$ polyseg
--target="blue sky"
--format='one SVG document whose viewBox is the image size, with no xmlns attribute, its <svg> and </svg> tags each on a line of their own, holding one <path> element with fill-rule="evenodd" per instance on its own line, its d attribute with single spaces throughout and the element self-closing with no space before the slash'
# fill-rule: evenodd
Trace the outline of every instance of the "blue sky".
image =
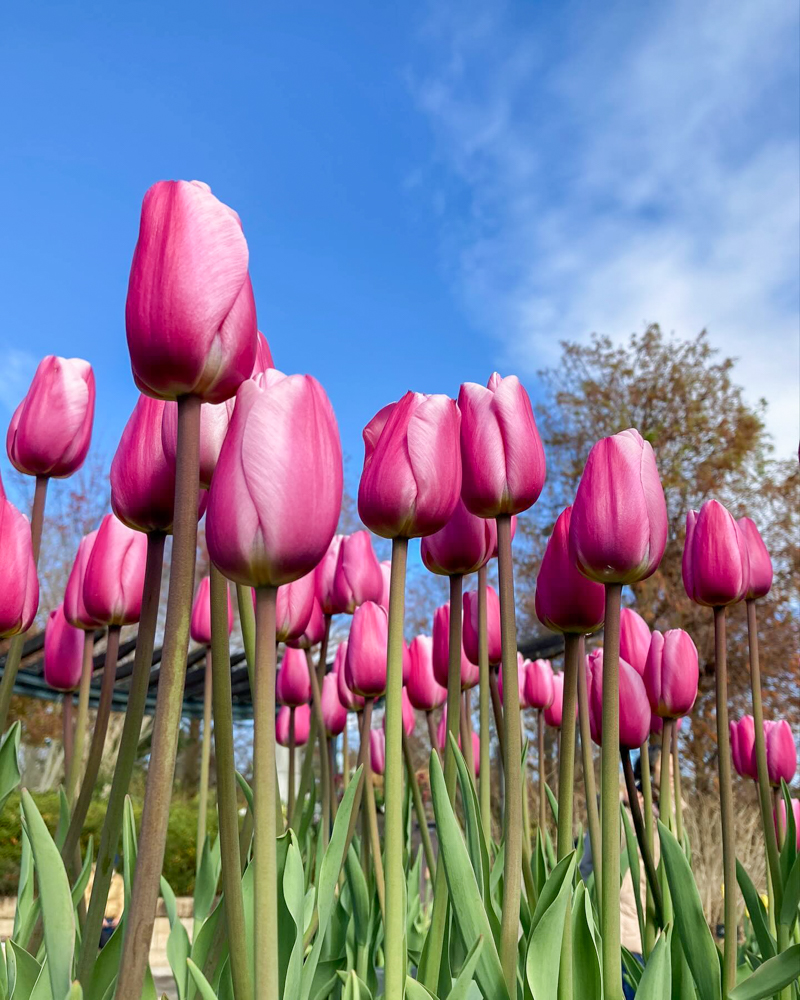
<svg viewBox="0 0 800 1000">
<path fill-rule="evenodd" d="M 259 319 L 280 368 L 319 376 L 334 402 L 353 481 L 362 461 L 360 429 L 376 410 L 408 389 L 455 394 L 462 380 L 485 380 L 493 368 L 520 374 L 536 396 L 536 369 L 555 362 L 561 338 L 584 339 L 595 329 L 621 339 L 651 320 L 688 337 L 707 324 L 714 344 L 744 360 L 738 374 L 751 398 L 771 398 L 770 426 L 781 454 L 796 448 L 798 424 L 798 91 L 797 5 L 775 0 L 752 5 L 708 2 L 643 4 L 437 2 L 377 3 L 45 3 L 8 7 L 2 20 L 3 186 L 0 422 L 8 419 L 41 355 L 85 356 L 95 367 L 98 389 L 97 449 L 110 457 L 135 398 L 124 339 L 124 301 L 142 194 L 158 178 L 200 178 L 240 213 L 248 240 Z"/>
</svg>

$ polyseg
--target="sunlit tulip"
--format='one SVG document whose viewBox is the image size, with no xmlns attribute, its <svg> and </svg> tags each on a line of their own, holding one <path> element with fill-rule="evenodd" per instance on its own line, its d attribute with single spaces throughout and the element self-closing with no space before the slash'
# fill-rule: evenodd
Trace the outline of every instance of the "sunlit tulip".
<svg viewBox="0 0 800 1000">
<path fill-rule="evenodd" d="M 643 677 L 652 712 L 663 718 L 677 718 L 690 713 L 697 696 L 699 675 L 698 654 L 694 643 L 688 633 L 680 629 L 672 629 L 662 635 L 659 631 L 653 631 Z"/>
<path fill-rule="evenodd" d="M 749 517 L 743 517 L 738 520 L 738 526 L 745 539 L 748 553 L 749 573 L 749 583 L 745 598 L 749 600 L 756 599 L 766 596 L 772 586 L 773 572 L 771 558 L 762 538 L 754 522 Z"/>
<path fill-rule="evenodd" d="M 562 672 L 553 673 L 553 699 L 549 706 L 544 710 L 544 719 L 546 724 L 552 728 L 561 729 L 563 714 L 563 696 L 564 678 Z"/>
<path fill-rule="evenodd" d="M 385 738 L 383 730 L 373 729 L 370 732 L 370 760 L 373 773 L 383 775 L 385 771 Z"/>
<path fill-rule="evenodd" d="M 326 731 L 328 737 L 335 737 L 342 733 L 347 723 L 348 709 L 341 703 L 338 692 L 338 679 L 336 674 L 330 673 L 324 677 L 321 692 L 321 706 L 322 716 Z"/>
<path fill-rule="evenodd" d="M 333 672 L 336 676 L 337 682 L 337 692 L 341 703 L 349 711 L 359 711 L 364 707 L 365 699 L 353 691 L 349 686 L 347 680 L 346 662 L 348 645 L 348 641 L 343 641 L 337 647 L 334 659 Z"/>
<path fill-rule="evenodd" d="M 95 402 L 95 381 L 91 366 L 83 359 L 67 359 L 50 355 L 40 362 L 27 393 L 13 414 L 7 434 L 7 451 L 10 460 L 17 470 L 28 475 L 58 478 L 68 477 L 80 468 L 86 457 L 90 445 Z"/>
<path fill-rule="evenodd" d="M 290 746 L 290 725 L 291 713 L 294 712 L 294 738 L 295 747 L 305 746 L 309 738 L 311 710 L 309 704 L 305 704 L 293 709 L 288 706 L 282 706 L 277 713 L 275 727 L 275 734 L 276 742 L 285 748 Z"/>
<path fill-rule="evenodd" d="M 143 200 L 139 236 L 132 263 L 126 305 L 126 331 L 134 379 L 141 391 L 158 398 L 173 399 L 192 394 L 211 404 L 229 399 L 254 369 L 257 347 L 256 311 L 248 270 L 248 248 L 237 214 L 213 195 L 207 185 L 197 181 L 160 181 L 149 189 Z"/>
<path fill-rule="evenodd" d="M 203 645 L 211 645 L 211 614 L 210 591 L 210 577 L 204 577 L 200 582 L 194 600 L 190 625 L 190 634 L 193 641 Z M 226 581 L 226 587 L 228 610 L 228 635 L 232 632 L 234 621 L 233 610 L 228 586 Z"/>
<path fill-rule="evenodd" d="M 299 578 L 278 588 L 276 602 L 276 639 L 280 642 L 286 642 L 300 638 L 304 633 L 310 622 L 315 600 L 315 577 L 313 571 Z"/>
<path fill-rule="evenodd" d="M 205 403 L 201 406 L 200 415 L 199 467 L 201 488 L 208 489 L 210 485 L 227 431 L 235 400 L 232 398 L 221 403 L 215 404 Z M 178 417 L 178 404 L 170 401 L 164 404 L 161 428 L 161 437 L 164 454 L 173 467 L 176 460 Z"/>
<path fill-rule="evenodd" d="M 210 557 L 225 575 L 238 583 L 256 587 L 275 587 L 295 581 L 315 568 L 329 547 L 340 513 L 343 481 L 341 447 L 334 412 L 321 386 L 312 376 L 287 376 L 270 369 L 259 381 L 249 380 L 241 386 L 209 494 L 206 535 Z"/>
<path fill-rule="evenodd" d="M 356 608 L 366 601 L 380 603 L 383 595 L 383 576 L 368 532 L 363 530 L 343 537 L 338 552 L 338 557 L 333 582 L 333 604 L 342 612 L 352 614 Z"/>
<path fill-rule="evenodd" d="M 462 498 L 468 510 L 481 517 L 492 518 L 505 514 L 518 514 L 532 506 L 538 498 L 544 485 L 546 472 L 544 450 L 536 425 L 529 397 L 516 376 L 501 377 L 495 372 L 486 387 L 470 382 L 461 385 L 458 401 L 462 416 L 461 435 L 461 449 L 463 468 Z"/>
<path fill-rule="evenodd" d="M 570 552 L 579 570 L 590 579 L 603 583 L 629 584 L 649 577 L 659 565 L 667 540 L 667 514 L 664 496 L 652 448 L 635 429 L 630 429 L 598 441 L 591 449 L 576 494 L 570 524 Z"/>
<path fill-rule="evenodd" d="M 310 701 L 311 697 L 311 687 L 308 662 L 304 651 L 289 647 L 285 651 L 276 680 L 276 699 L 279 704 L 297 707 Z"/>
<path fill-rule="evenodd" d="M 88 631 L 96 629 L 104 623 L 93 618 L 86 610 L 83 597 L 84 576 L 91 552 L 97 537 L 98 531 L 96 530 L 86 535 L 81 541 L 66 586 L 63 604 L 63 610 L 66 621 L 73 627 Z"/>
<path fill-rule="evenodd" d="M 619 738 L 620 748 L 629 750 L 636 749 L 643 744 L 650 730 L 651 720 L 651 710 L 643 680 L 635 669 L 620 657 L 619 666 Z M 602 650 L 596 650 L 587 657 L 590 724 L 592 738 L 597 745 L 602 745 L 602 717 L 603 663 Z"/>
<path fill-rule="evenodd" d="M 716 499 L 704 503 L 700 512 L 690 511 L 687 517 L 682 566 L 684 587 L 689 598 L 699 604 L 711 607 L 721 607 L 736 603 L 743 599 L 749 587 L 749 556 L 746 538 L 732 515 Z"/>
<path fill-rule="evenodd" d="M 336 533 L 330 541 L 329 545 L 315 569 L 315 577 L 316 595 L 324 615 L 330 615 L 344 613 L 345 609 L 338 601 L 334 589 L 334 584 L 339 553 L 344 536 Z"/>
<path fill-rule="evenodd" d="M 416 537 L 432 534 L 444 526 L 454 511 L 461 489 L 461 460 L 459 450 L 460 415 L 454 400 L 442 395 L 426 395 L 408 392 L 402 399 L 381 409 L 364 428 L 365 458 L 358 492 L 358 508 L 361 519 L 370 530 L 384 537 Z"/>
<path fill-rule="evenodd" d="M 385 692 L 387 669 L 388 618 L 385 608 L 375 602 L 367 601 L 355 610 L 350 630 L 345 663 L 346 683 L 354 692 L 368 698 L 380 697 Z"/>
<path fill-rule="evenodd" d="M 447 695 L 446 688 L 440 685 L 434 675 L 432 653 L 433 642 L 430 636 L 420 635 L 411 640 L 409 647 L 410 669 L 406 687 L 409 700 L 414 708 L 427 712 L 432 711 L 445 703 Z"/>
<path fill-rule="evenodd" d="M 752 778 L 755 782 L 758 778 L 755 751 L 755 731 L 753 716 L 747 715 L 737 721 L 731 720 L 729 724 L 732 763 L 739 776 Z"/>
<path fill-rule="evenodd" d="M 286 641 L 288 645 L 305 650 L 310 649 L 322 642 L 325 631 L 325 620 L 319 602 L 314 595 L 311 615 L 303 633 L 299 637 Z"/>
<path fill-rule="evenodd" d="M 554 700 L 553 671 L 550 661 L 543 659 L 537 659 L 533 661 L 526 661 L 525 688 L 526 700 L 529 706 L 538 710 L 547 710 Z"/>
<path fill-rule="evenodd" d="M 80 684 L 82 669 L 84 646 L 84 635 L 81 630 L 70 625 L 64 616 L 63 606 L 60 605 L 50 613 L 45 629 L 44 650 L 44 678 L 48 686 L 56 690 L 67 692 L 74 691 Z"/>
<path fill-rule="evenodd" d="M 782 797 L 779 801 L 777 811 L 774 817 L 776 825 L 776 832 L 786 831 L 788 829 L 786 805 Z M 791 800 L 791 807 L 794 819 L 796 838 L 796 844 L 798 852 L 800 852 L 800 799 L 795 798 Z"/>
<path fill-rule="evenodd" d="M 112 514 L 107 514 L 103 519 L 87 562 L 84 577 L 83 598 L 86 611 L 91 617 L 107 625 L 120 626 L 138 622 L 141 611 L 147 549 L 147 540 L 145 535 L 126 526 Z"/>
<path fill-rule="evenodd" d="M 449 668 L 449 654 L 450 604 L 447 602 L 434 611 L 432 647 L 433 670 L 436 681 L 442 686 L 446 688 Z M 476 685 L 479 679 L 479 668 L 467 658 L 462 641 L 461 648 L 461 689 L 466 690 Z"/>
<path fill-rule="evenodd" d="M 651 632 L 645 621 L 637 612 L 630 608 L 622 608 L 620 614 L 620 656 L 630 664 L 640 675 L 644 675 L 645 668 L 651 645 Z"/>
<path fill-rule="evenodd" d="M 6 638 L 26 631 L 31 625 L 38 609 L 39 595 L 38 578 L 33 556 L 30 525 L 26 517 L 3 496 L 0 500 L 0 554 L 3 570 L 0 586 L 0 638 Z"/>
<path fill-rule="evenodd" d="M 488 561 L 496 547 L 496 522 L 472 515 L 459 498 L 454 511 L 447 523 L 438 531 L 422 539 L 421 546 L 421 557 L 424 564 L 430 571 L 442 575 L 466 575 L 475 572 Z"/>
<path fill-rule="evenodd" d="M 468 591 L 463 593 L 463 626 L 462 633 L 464 652 L 472 664 L 478 664 L 479 656 L 478 629 L 478 591 Z M 502 656 L 500 621 L 500 607 L 498 595 L 492 587 L 486 585 L 487 611 L 488 660 L 491 665 L 499 664 Z"/>
<path fill-rule="evenodd" d="M 785 781 L 788 785 L 793 779 L 797 768 L 797 753 L 791 729 L 788 722 L 784 720 L 764 722 L 764 731 L 766 747 L 768 773 L 770 784 L 774 787 L 780 787 L 781 781 Z"/>
<path fill-rule="evenodd" d="M 559 515 L 547 544 L 537 578 L 535 594 L 535 608 L 538 619 L 549 629 L 566 633 L 590 634 L 602 626 L 604 615 L 604 592 L 601 585 L 585 577 L 578 569 L 569 549 L 569 535 L 572 510 L 570 505 Z"/>
</svg>

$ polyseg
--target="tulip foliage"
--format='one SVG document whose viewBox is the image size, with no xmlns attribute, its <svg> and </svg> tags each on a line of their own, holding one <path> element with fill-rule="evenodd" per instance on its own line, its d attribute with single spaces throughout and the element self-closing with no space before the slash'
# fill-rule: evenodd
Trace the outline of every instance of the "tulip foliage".
<svg viewBox="0 0 800 1000">
<path fill-rule="evenodd" d="M 669 533 L 655 450 L 633 427 L 594 444 L 573 502 L 556 519 L 536 581 L 535 611 L 564 653 L 527 661 L 517 648 L 513 544 L 516 519 L 538 501 L 546 476 L 545 454 L 528 394 L 515 375 L 462 384 L 456 398 L 410 392 L 368 420 L 357 507 L 366 530 L 337 535 L 343 488 L 342 450 L 333 406 L 317 378 L 278 371 L 257 325 L 246 238 L 239 216 L 199 181 L 157 183 L 145 196 L 130 278 L 125 322 L 134 384 L 141 391 L 111 466 L 111 511 L 79 546 L 61 605 L 51 611 L 44 636 L 44 680 L 62 699 L 65 764 L 60 823 L 51 833 L 27 790 L 21 790 L 21 866 L 13 930 L 0 959 L 0 1000 L 139 1000 L 156 996 L 149 955 L 159 897 L 170 924 L 166 953 L 180 1000 L 475 1000 L 738 1000 L 796 996 L 800 953 L 800 807 L 789 791 L 798 762 L 789 723 L 763 718 L 756 605 L 773 583 L 771 558 L 752 519 L 735 520 L 716 499 L 687 514 L 683 577 L 687 597 L 714 618 L 719 809 L 725 914 L 723 942 L 718 947 L 703 914 L 683 812 L 678 726 L 690 725 L 701 673 L 695 641 L 683 628 L 654 630 L 631 604 L 630 585 L 656 576 Z M 13 465 L 37 481 L 30 523 L 0 492 L 0 542 L 7 572 L 0 593 L 0 637 L 10 640 L 0 690 L 0 730 L 39 598 L 37 568 L 47 481 L 78 470 L 91 444 L 95 380 L 87 361 L 48 357 L 12 418 L 6 445 Z M 163 868 L 189 641 L 205 656 L 203 740 L 192 927 L 185 927 Z M 79 846 L 102 759 L 123 627 L 138 625 L 123 734 L 97 845 Z M 173 534 L 164 640 L 141 824 L 137 830 L 130 794 L 154 652 L 166 535 Z M 732 770 L 757 785 L 768 879 L 766 904 L 737 856 Z M 425 570 L 448 578 L 450 601 L 430 611 L 430 635 L 406 635 L 405 599 L 408 541 L 418 537 Z M 728 720 L 725 612 L 744 600 L 750 632 L 751 715 Z M 230 644 L 244 648 L 253 708 L 253 780 L 237 772 L 234 754 Z M 18 723 L 0 741 L 0 809 L 20 782 Z M 114 858 L 122 853 L 123 915 L 98 953 Z M 95 636 L 105 629 L 101 693 L 91 731 L 88 716 Z M 560 752 L 556 791 L 544 781 L 545 728 L 555 732 Z M 636 906 L 635 944 L 621 935 L 621 886 L 630 883 Z M 196 584 L 197 524 L 204 515 L 211 571 Z M 217 836 L 206 832 L 212 738 L 216 765 Z M 528 759 L 535 759 L 539 777 L 537 813 L 529 813 Z M 581 750 L 585 811 L 575 807 L 575 756 Z M 661 775 L 650 774 L 651 733 L 661 735 Z M 538 746 L 522 742 L 525 712 L 535 715 Z M 391 541 L 391 561 L 379 562 L 371 533 Z M 289 778 L 282 797 L 276 747 L 285 748 Z M 599 809 L 593 744 L 600 748 Z M 419 728 L 428 761 L 418 764 Z"/>
</svg>

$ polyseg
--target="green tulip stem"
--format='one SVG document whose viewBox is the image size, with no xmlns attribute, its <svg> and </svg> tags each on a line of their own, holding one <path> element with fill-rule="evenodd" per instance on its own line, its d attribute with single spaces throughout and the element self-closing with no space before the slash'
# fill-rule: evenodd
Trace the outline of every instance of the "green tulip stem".
<svg viewBox="0 0 800 1000">
<path fill-rule="evenodd" d="M 580 636 L 579 665 L 577 679 L 577 688 L 579 715 L 579 724 L 588 828 L 598 907 L 601 898 L 602 860 L 600 822 L 598 809 L 594 760 L 590 730 L 588 699 L 588 688 L 584 657 L 585 653 L 585 638 Z"/>
<path fill-rule="evenodd" d="M 414 767 L 407 735 L 403 732 L 402 736 L 403 744 L 403 752 L 406 768 L 406 772 L 411 790 L 414 807 L 417 817 L 427 867 L 432 878 L 435 873 L 436 867 L 425 809 Z"/>
<path fill-rule="evenodd" d="M 439 748 L 436 730 L 436 725 L 432 711 L 426 711 L 426 723 L 427 725 L 431 750 L 439 754 L 441 760 L 441 752 Z"/>
<path fill-rule="evenodd" d="M 542 709 L 537 709 L 536 715 L 537 723 L 537 760 L 538 782 L 538 825 L 543 837 L 546 825 L 546 795 L 545 786 L 546 782 L 545 769 L 545 726 Z"/>
<path fill-rule="evenodd" d="M 212 648 L 207 647 L 205 660 L 203 725 L 201 751 L 201 763 L 198 805 L 196 863 L 198 871 L 206 838 L 210 767 L 211 739 L 212 690 Z"/>
<path fill-rule="evenodd" d="M 679 843 L 683 844 L 683 829 L 682 792 L 679 750 L 678 729 L 677 720 L 673 726 L 672 747 L 672 762 L 673 768 L 675 823 L 675 833 Z"/>
<path fill-rule="evenodd" d="M 323 649 L 321 649 L 320 661 L 315 669 L 311 652 L 307 649 L 306 653 L 312 697 L 312 714 L 315 722 L 319 746 L 320 771 L 322 795 L 322 830 L 323 844 L 328 845 L 332 812 L 333 783 L 330 762 L 329 743 L 322 714 L 320 668 L 324 679 L 325 662 Z M 313 758 L 313 742 L 309 735 L 304 758 L 304 765 L 307 758 Z M 293 814 L 294 810 L 290 808 L 289 815 Z"/>
<path fill-rule="evenodd" d="M 74 734 L 73 750 L 65 781 L 65 793 L 70 807 L 74 800 L 83 758 L 88 718 L 88 707 L 93 669 L 94 629 L 85 631 L 82 669 Z"/>
<path fill-rule="evenodd" d="M 338 806 L 335 783 L 336 769 L 336 762 L 335 739 L 326 736 L 326 752 L 329 780 L 329 820 L 330 824 L 335 823 Z"/>
<path fill-rule="evenodd" d="M 252 588 L 240 584 L 236 584 L 237 603 L 239 614 L 240 625 L 251 693 L 254 689 L 255 643 L 255 612 L 253 604 L 253 593 Z"/>
<path fill-rule="evenodd" d="M 498 670 L 494 669 L 490 669 L 490 693 L 500 754 L 500 758 L 501 770 L 504 766 L 505 760 L 505 728 L 504 724 L 502 703 L 500 698 L 498 676 Z"/>
<path fill-rule="evenodd" d="M 654 857 L 654 841 L 655 837 L 652 788 L 648 739 L 640 746 L 640 757 L 642 792 L 644 811 L 645 835 L 650 854 Z M 643 944 L 645 960 L 649 957 L 655 944 L 656 934 L 655 904 L 653 895 L 648 881 L 646 889 L 645 934 Z"/>
<path fill-rule="evenodd" d="M 293 816 L 295 805 L 295 795 L 296 791 L 295 784 L 296 737 L 295 722 L 295 711 L 294 707 L 290 707 L 289 714 L 288 777 L 287 786 L 287 817 Z M 313 756 L 313 744 L 307 747 L 307 753 Z"/>
<path fill-rule="evenodd" d="M 663 905 L 653 853 L 648 841 L 647 834 L 640 806 L 629 750 L 621 749 L 621 755 L 623 771 L 631 814 L 640 852 L 643 860 L 648 887 L 653 896 L 656 916 L 660 926 L 664 927 L 663 910 Z"/>
<path fill-rule="evenodd" d="M 563 704 L 561 735 L 561 752 L 559 760 L 557 856 L 559 861 L 573 850 L 573 797 L 576 730 L 578 672 L 583 665 L 581 661 L 581 644 L 579 635 L 566 633 L 564 637 L 565 647 Z"/>
<path fill-rule="evenodd" d="M 462 752 L 468 772 L 474 785 L 475 779 L 475 769 L 474 756 L 472 742 L 472 730 L 470 716 L 470 702 L 469 691 L 465 690 L 462 694 L 462 702 L 460 712 L 460 727 Z"/>
<path fill-rule="evenodd" d="M 670 761 L 671 735 L 674 724 L 672 719 L 664 719 L 662 724 L 660 764 L 659 803 L 660 820 L 670 831 L 674 833 L 674 821 L 672 805 L 672 797 L 670 777 Z"/>
<path fill-rule="evenodd" d="M 62 696 L 62 746 L 64 757 L 64 784 L 66 793 L 67 776 L 72 769 L 72 763 L 74 747 L 74 703 L 72 691 L 65 691 Z"/>
<path fill-rule="evenodd" d="M 478 648 L 479 670 L 479 723 L 480 745 L 479 757 L 480 763 L 479 796 L 481 819 L 486 844 L 491 846 L 492 838 L 491 786 L 491 753 L 489 720 L 490 702 L 490 689 L 488 647 L 487 580 L 486 565 L 478 570 Z"/>
<path fill-rule="evenodd" d="M 346 721 L 342 734 L 342 784 L 343 792 L 346 792 L 349 786 L 350 778 L 349 744 L 348 729 L 348 723 Z M 349 712 L 348 714 L 348 720 L 349 722 Z"/>
</svg>

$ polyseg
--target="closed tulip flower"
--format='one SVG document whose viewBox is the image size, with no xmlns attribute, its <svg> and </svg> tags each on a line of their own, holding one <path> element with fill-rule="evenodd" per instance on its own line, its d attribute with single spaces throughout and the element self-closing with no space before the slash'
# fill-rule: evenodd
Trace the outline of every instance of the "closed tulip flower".
<svg viewBox="0 0 800 1000">
<path fill-rule="evenodd" d="M 55 610 L 51 611 L 45 628 L 44 651 L 44 678 L 49 687 L 59 691 L 68 692 L 74 691 L 79 685 L 81 678 L 84 647 L 84 636 L 81 630 L 70 625 L 64 616 L 63 605 L 59 605 Z"/>
<path fill-rule="evenodd" d="M 7 435 L 7 451 L 10 460 L 17 470 L 27 475 L 60 478 L 69 477 L 82 466 L 90 446 L 95 402 L 95 381 L 91 366 L 84 360 L 47 356 L 40 362 L 27 394 L 13 414 Z"/>
<path fill-rule="evenodd" d="M 0 638 L 7 638 L 26 631 L 31 625 L 38 609 L 39 589 L 37 573 L 33 556 L 30 523 L 4 496 L 0 501 L 0 558 L 2 558 L 3 574 L 0 586 Z"/>
<path fill-rule="evenodd" d="M 636 670 L 621 657 L 619 663 L 619 738 L 620 748 L 630 750 L 640 747 L 644 742 L 649 734 L 651 722 L 651 710 L 644 682 Z M 602 745 L 602 711 L 603 665 L 602 651 L 598 650 L 588 658 L 591 664 L 589 671 L 589 692 L 590 726 L 592 738 L 597 745 Z"/>
<path fill-rule="evenodd" d="M 783 799 L 780 799 L 777 810 L 774 817 L 776 824 L 776 832 L 780 833 L 788 829 L 786 804 Z M 800 852 L 800 799 L 795 798 L 791 800 L 791 807 L 794 819 L 796 838 L 796 844 L 798 852 Z"/>
<path fill-rule="evenodd" d="M 572 509 L 570 505 L 559 515 L 547 544 L 537 579 L 535 595 L 535 608 L 538 619 L 549 629 L 565 633 L 590 634 L 602 626 L 604 615 L 604 592 L 601 585 L 587 578 L 579 571 L 569 551 L 569 537 Z"/>
<path fill-rule="evenodd" d="M 327 549 L 315 570 L 316 595 L 324 615 L 330 615 L 344 613 L 345 607 L 340 604 L 334 591 L 334 584 L 339 553 L 344 536 L 336 533 L 331 540 Z"/>
<path fill-rule="evenodd" d="M 311 688 L 308 663 L 305 653 L 301 650 L 289 647 L 285 651 L 276 680 L 276 698 L 279 704 L 295 708 L 308 703 L 311 698 Z"/>
<path fill-rule="evenodd" d="M 436 609 L 434 615 L 432 652 L 434 677 L 439 684 L 446 688 L 449 664 L 449 646 L 450 606 L 448 602 Z M 479 678 L 479 668 L 467 658 L 462 641 L 461 654 L 461 689 L 466 690 L 476 685 Z"/>
<path fill-rule="evenodd" d="M 386 611 L 377 603 L 368 601 L 361 605 L 354 613 L 349 635 L 345 666 L 347 685 L 356 693 L 368 698 L 380 697 L 384 693 L 386 685 L 388 629 L 388 619 Z"/>
<path fill-rule="evenodd" d="M 294 712 L 294 739 L 295 747 L 300 747 L 305 745 L 309 739 L 311 710 L 309 704 L 305 704 L 293 709 L 288 706 L 283 706 L 279 709 L 276 719 L 275 739 L 278 744 L 284 747 L 290 747 L 290 729 L 291 713 Z"/>
<path fill-rule="evenodd" d="M 476 572 L 488 561 L 496 547 L 496 527 L 494 522 L 471 514 L 460 499 L 452 515 L 443 528 L 421 540 L 421 559 L 430 571 L 440 575 L 465 575 Z"/>
<path fill-rule="evenodd" d="M 253 371 L 257 349 L 256 311 L 248 270 L 248 249 L 238 215 L 213 195 L 207 185 L 197 181 L 160 181 L 148 189 L 143 202 L 139 235 L 131 267 L 126 308 L 126 329 L 134 380 L 141 391 L 156 398 L 173 399 L 192 394 L 211 404 L 229 399 Z"/>
<path fill-rule="evenodd" d="M 333 738 L 341 734 L 346 726 L 348 710 L 339 700 L 337 674 L 330 673 L 324 676 L 321 693 L 321 710 L 327 736 Z"/>
<path fill-rule="evenodd" d="M 370 731 L 370 760 L 373 773 L 383 775 L 385 771 L 385 737 L 382 730 L 374 729 Z"/>
<path fill-rule="evenodd" d="M 764 722 L 764 731 L 766 747 L 768 772 L 770 784 L 774 787 L 780 787 L 781 780 L 789 784 L 794 777 L 797 767 L 797 755 L 794 741 L 789 723 L 784 720 Z"/>
<path fill-rule="evenodd" d="M 339 547 L 337 563 L 333 581 L 333 604 L 345 613 L 352 614 L 356 608 L 366 601 L 380 603 L 383 595 L 383 575 L 372 545 L 369 533 L 363 530 L 343 537 Z"/>
<path fill-rule="evenodd" d="M 373 532 L 386 538 L 426 536 L 442 529 L 452 515 L 461 492 L 461 462 L 459 450 L 460 415 L 454 400 L 442 395 L 427 395 L 409 392 L 399 401 L 381 409 L 364 429 L 365 457 L 358 495 L 358 508 L 361 519 Z"/>
<path fill-rule="evenodd" d="M 543 711 L 549 708 L 554 699 L 553 672 L 550 661 L 543 659 L 537 659 L 533 661 L 526 661 L 525 688 L 526 701 L 530 707 Z"/>
<path fill-rule="evenodd" d="M 630 664 L 643 677 L 651 645 L 651 632 L 645 621 L 637 612 L 630 608 L 622 608 L 620 615 L 620 656 Z"/>
<path fill-rule="evenodd" d="M 411 640 L 409 650 L 410 668 L 406 688 L 411 705 L 421 711 L 430 712 L 444 704 L 447 696 L 446 688 L 437 683 L 433 670 L 433 643 L 430 636 L 420 635 Z"/>
<path fill-rule="evenodd" d="M 721 607 L 740 602 L 747 593 L 749 582 L 749 557 L 747 541 L 732 515 L 716 499 L 704 503 L 700 512 L 690 511 L 687 518 L 682 568 L 684 586 L 687 594 L 696 603 L 711 607 Z"/>
<path fill-rule="evenodd" d="M 752 716 L 747 715 L 736 721 L 730 721 L 729 727 L 732 761 L 735 769 L 739 775 L 757 781 L 758 776 L 755 755 L 755 731 L 754 720 Z"/>
<path fill-rule="evenodd" d="M 463 596 L 463 645 L 465 654 L 472 664 L 478 665 L 479 656 L 478 631 L 478 591 L 466 591 Z M 486 589 L 487 603 L 487 622 L 488 658 L 491 665 L 499 664 L 502 656 L 500 621 L 500 607 L 498 595 L 492 587 L 487 585 Z"/>
<path fill-rule="evenodd" d="M 304 633 L 310 622 L 315 600 L 315 577 L 313 571 L 300 578 L 278 588 L 276 603 L 276 641 L 287 642 L 300 638 Z"/>
<path fill-rule="evenodd" d="M 766 596 L 771 588 L 773 573 L 772 565 L 769 553 L 754 522 L 749 517 L 741 517 L 738 522 L 739 529 L 744 537 L 748 552 L 749 574 L 749 585 L 745 596 L 746 600 L 754 600 Z"/>
<path fill-rule="evenodd" d="M 98 534 L 96 530 L 86 535 L 81 541 L 68 579 L 63 602 L 63 609 L 66 620 L 73 627 L 87 631 L 93 630 L 104 624 L 94 618 L 87 612 L 83 597 L 84 578 L 89 558 Z"/>
<path fill-rule="evenodd" d="M 353 691 L 348 684 L 347 679 L 346 663 L 348 644 L 346 640 L 338 645 L 334 659 L 333 672 L 336 676 L 337 682 L 337 693 L 342 704 L 349 711 L 359 711 L 365 706 L 365 699 Z"/>
<path fill-rule="evenodd" d="M 83 597 L 86 610 L 93 618 L 110 626 L 122 626 L 138 622 L 141 611 L 147 547 L 147 541 L 144 535 L 127 527 L 112 514 L 108 514 L 103 519 L 87 563 L 84 578 Z"/>
<path fill-rule="evenodd" d="M 333 537 L 340 512 L 343 480 L 341 445 L 332 406 L 319 383 L 311 376 L 296 375 L 287 377 L 271 369 L 258 382 L 252 379 L 242 384 L 209 494 L 206 534 L 210 556 L 223 573 L 237 583 L 260 588 L 282 586 L 310 573 L 324 556 Z"/>
<path fill-rule="evenodd" d="M 552 682 L 553 686 L 553 699 L 550 704 L 544 711 L 544 719 L 546 724 L 552 728 L 561 729 L 563 714 L 563 692 L 564 682 L 563 673 L 559 672 L 553 674 Z"/>
<path fill-rule="evenodd" d="M 690 713 L 697 696 L 699 675 L 698 654 L 694 643 L 688 633 L 680 629 L 672 629 L 663 634 L 653 631 L 643 677 L 652 712 L 662 718 L 677 718 Z"/>
<path fill-rule="evenodd" d="M 303 633 L 297 638 L 290 640 L 286 640 L 287 644 L 305 650 L 311 649 L 322 641 L 325 633 L 325 622 L 321 607 L 315 595 L 312 605 L 311 615 Z"/>
<path fill-rule="evenodd" d="M 193 641 L 206 646 L 211 645 L 211 614 L 210 591 L 210 577 L 204 577 L 200 582 L 196 593 L 193 605 L 190 626 L 190 634 Z M 228 586 L 226 582 L 226 587 L 228 610 L 228 635 L 232 632 L 234 621 L 233 610 Z"/>
<path fill-rule="evenodd" d="M 461 447 L 463 470 L 462 498 L 468 510 L 481 517 L 494 518 L 500 515 L 518 514 L 532 506 L 539 497 L 545 481 L 546 470 L 544 450 L 536 425 L 529 397 L 516 376 L 501 377 L 496 373 L 490 377 L 488 387 L 469 382 L 461 386 L 458 401 L 462 416 Z"/>
<path fill-rule="evenodd" d="M 218 404 L 205 403 L 200 407 L 199 467 L 201 489 L 208 489 L 210 485 L 227 431 L 235 400 L 230 399 Z M 178 416 L 178 406 L 176 402 L 165 402 L 163 410 L 161 436 L 164 453 L 173 468 L 176 460 Z"/>
</svg>

